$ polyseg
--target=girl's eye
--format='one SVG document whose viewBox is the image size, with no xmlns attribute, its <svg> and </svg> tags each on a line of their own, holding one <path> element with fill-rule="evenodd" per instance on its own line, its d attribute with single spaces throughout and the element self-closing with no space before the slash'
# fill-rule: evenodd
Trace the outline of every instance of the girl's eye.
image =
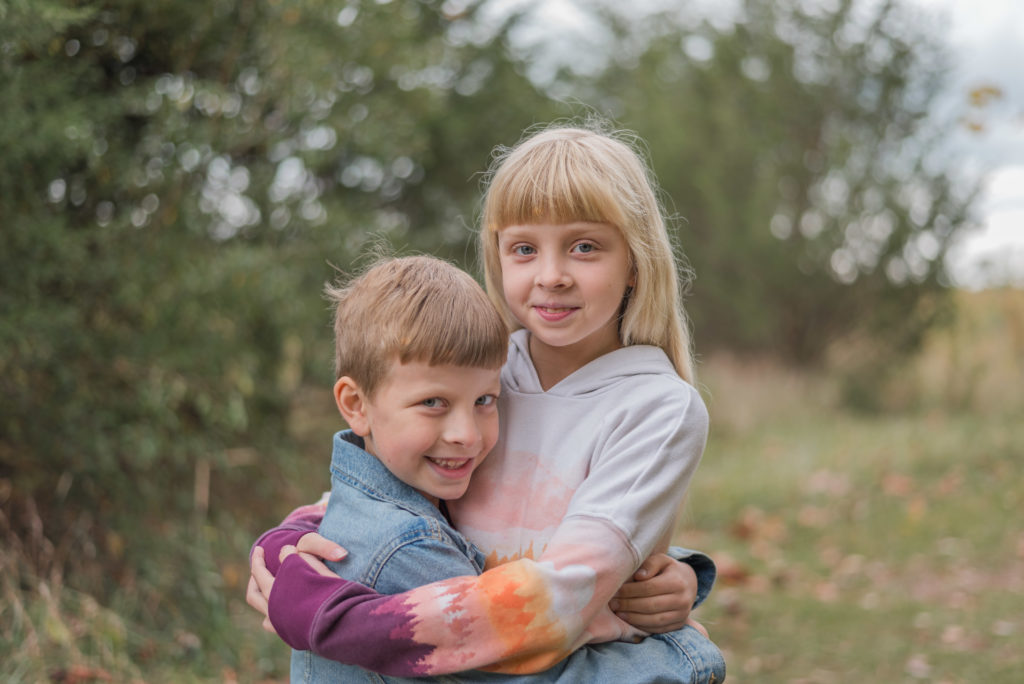
<svg viewBox="0 0 1024 684">
<path fill-rule="evenodd" d="M 497 396 L 489 394 L 479 397 L 476 401 L 476 405 L 481 406 L 488 406 L 492 405 L 496 402 Z"/>
<path fill-rule="evenodd" d="M 584 242 L 573 246 L 572 251 L 581 254 L 589 254 L 595 252 L 596 246 L 592 243 Z"/>
<path fill-rule="evenodd" d="M 519 256 L 530 256 L 535 254 L 536 250 L 532 246 L 528 245 L 517 245 L 512 248 L 512 253 Z"/>
<path fill-rule="evenodd" d="M 422 401 L 421 405 L 427 408 L 438 408 L 442 406 L 442 399 L 435 397 L 433 398 L 429 398 Z"/>
</svg>

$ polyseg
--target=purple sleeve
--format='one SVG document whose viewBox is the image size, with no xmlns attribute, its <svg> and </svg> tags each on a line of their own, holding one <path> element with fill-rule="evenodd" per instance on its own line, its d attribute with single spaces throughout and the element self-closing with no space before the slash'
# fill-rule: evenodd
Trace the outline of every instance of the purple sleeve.
<svg viewBox="0 0 1024 684">
<path fill-rule="evenodd" d="M 281 548 L 287 545 L 296 545 L 301 537 L 310 532 L 317 532 L 324 513 L 325 507 L 322 501 L 317 503 L 300 507 L 291 512 L 280 525 L 264 533 L 255 543 L 250 550 L 250 562 L 252 555 L 252 551 L 258 546 L 263 547 L 265 563 L 271 574 L 276 576 L 280 565 L 279 557 Z"/>
<path fill-rule="evenodd" d="M 426 674 L 420 663 L 421 659 L 433 651 L 433 646 L 414 642 L 406 614 L 392 610 L 395 598 L 378 594 L 365 586 L 333 576 L 322 576 L 294 553 L 282 563 L 269 600 L 269 616 L 280 637 L 294 649 L 331 654 L 333 660 L 344 654 L 344 662 L 387 675 L 414 676 Z"/>
</svg>

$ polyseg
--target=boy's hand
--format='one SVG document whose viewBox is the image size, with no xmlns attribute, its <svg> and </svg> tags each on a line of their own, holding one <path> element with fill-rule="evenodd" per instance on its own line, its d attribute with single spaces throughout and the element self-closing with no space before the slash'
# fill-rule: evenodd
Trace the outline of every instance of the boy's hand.
<svg viewBox="0 0 1024 684">
<path fill-rule="evenodd" d="M 697 575 L 690 565 L 680 562 L 664 554 L 651 554 L 633 575 L 632 581 L 624 583 L 608 605 L 616 615 L 633 626 L 651 633 L 662 633 L 679 629 L 689 623 L 707 636 L 707 630 L 688 617 L 697 596 Z"/>
</svg>

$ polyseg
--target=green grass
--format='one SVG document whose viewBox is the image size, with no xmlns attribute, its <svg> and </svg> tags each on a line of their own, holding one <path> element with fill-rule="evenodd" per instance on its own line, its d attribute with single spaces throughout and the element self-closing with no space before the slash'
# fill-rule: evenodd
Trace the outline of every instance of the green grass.
<svg viewBox="0 0 1024 684">
<path fill-rule="evenodd" d="M 786 384 L 778 369 L 712 361 L 703 378 L 721 412 L 693 486 L 677 542 L 705 549 L 720 561 L 722 577 L 710 601 L 697 612 L 727 656 L 730 682 L 1017 682 L 1024 671 L 1024 649 L 1018 648 L 1024 631 L 1024 527 L 1020 512 L 1024 503 L 1024 424 L 1016 411 L 976 413 L 940 410 L 861 417 L 829 408 L 827 383 Z M 729 392 L 745 385 L 774 387 L 778 401 L 760 403 L 761 412 L 729 411 Z"/>
</svg>

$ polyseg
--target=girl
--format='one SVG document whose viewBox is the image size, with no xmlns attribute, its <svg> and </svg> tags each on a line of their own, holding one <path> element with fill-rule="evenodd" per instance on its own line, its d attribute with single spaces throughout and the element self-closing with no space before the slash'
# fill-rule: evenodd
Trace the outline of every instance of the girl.
<svg viewBox="0 0 1024 684">
<path fill-rule="evenodd" d="M 700 460 L 707 433 L 707 412 L 694 386 L 690 347 L 670 241 L 647 166 L 629 145 L 616 136 L 589 129 L 555 127 L 536 134 L 496 157 L 483 207 L 480 241 L 488 293 L 514 331 L 498 404 L 503 425 L 498 445 L 474 476 L 464 498 L 447 503 L 455 526 L 488 554 L 487 571 L 477 577 L 458 577 L 388 597 L 322 573 L 292 554 L 277 568 L 277 551 L 314 528 L 300 514 L 259 540 L 277 577 L 269 597 L 269 616 L 280 635 L 292 646 L 390 675 L 421 676 L 476 668 L 521 673 L 542 671 L 585 643 L 639 639 L 646 634 L 615 616 L 607 604 L 646 557 L 665 550 L 686 488 Z M 720 681 L 724 664 L 713 644 L 703 639 L 697 655 Z M 251 581 L 250 604 L 263 608 L 266 601 Z"/>
</svg>

